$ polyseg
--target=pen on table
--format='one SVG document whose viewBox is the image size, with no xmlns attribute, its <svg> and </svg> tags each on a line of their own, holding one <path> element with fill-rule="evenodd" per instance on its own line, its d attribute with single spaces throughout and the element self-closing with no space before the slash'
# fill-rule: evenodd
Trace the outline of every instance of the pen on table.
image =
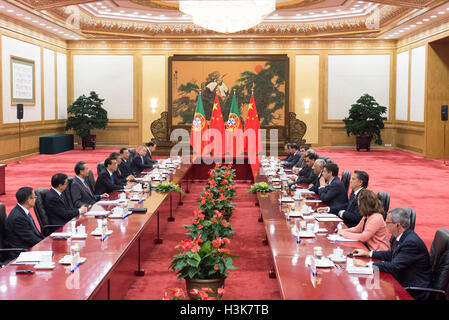
<svg viewBox="0 0 449 320">
<path fill-rule="evenodd" d="M 103 238 L 100 240 L 103 241 L 110 235 L 108 234 Z"/>
<path fill-rule="evenodd" d="M 78 263 L 74 269 L 70 271 L 73 273 L 75 270 L 76 272 L 77 267 L 78 269 L 79 267 L 81 264 L 82 263 Z"/>
<path fill-rule="evenodd" d="M 129 215 L 130 217 L 131 213 L 126 214 L 123 218 L 124 219 L 126 219 Z"/>
<path fill-rule="evenodd" d="M 316 276 L 316 272 L 314 272 L 311 265 L 309 265 L 309 267 L 311 271 L 313 276 Z"/>
</svg>

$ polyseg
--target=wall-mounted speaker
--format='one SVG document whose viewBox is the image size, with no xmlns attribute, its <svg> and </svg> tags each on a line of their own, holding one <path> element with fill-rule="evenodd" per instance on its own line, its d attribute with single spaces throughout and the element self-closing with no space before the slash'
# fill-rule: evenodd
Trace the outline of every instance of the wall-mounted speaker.
<svg viewBox="0 0 449 320">
<path fill-rule="evenodd" d="M 17 104 L 17 119 L 23 119 L 24 113 L 23 104 Z"/>
<path fill-rule="evenodd" d="M 441 120 L 444 121 L 448 121 L 448 105 L 442 105 L 441 108 Z"/>
</svg>

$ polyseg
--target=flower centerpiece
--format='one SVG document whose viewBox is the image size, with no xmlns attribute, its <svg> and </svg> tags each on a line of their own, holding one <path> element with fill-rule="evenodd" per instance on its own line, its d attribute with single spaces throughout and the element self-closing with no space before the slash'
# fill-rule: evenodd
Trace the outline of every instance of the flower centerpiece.
<svg viewBox="0 0 449 320">
<path fill-rule="evenodd" d="M 161 192 L 167 192 L 174 191 L 183 194 L 185 194 L 184 190 L 178 185 L 168 181 L 165 181 L 160 184 L 154 187 L 153 186 L 153 190 Z"/>
<path fill-rule="evenodd" d="M 267 183 L 265 182 L 260 182 L 258 183 L 254 183 L 247 192 L 248 193 L 252 193 L 254 194 L 258 192 L 268 193 L 269 192 L 274 192 L 277 190 L 275 189 Z"/>
<path fill-rule="evenodd" d="M 194 289 L 190 290 L 190 294 L 198 297 L 198 299 L 203 300 L 220 300 L 224 293 L 224 288 L 218 288 L 217 290 L 218 294 L 214 296 L 209 296 L 209 294 L 213 294 L 213 290 L 209 288 L 203 288 L 201 289 Z M 168 291 L 165 292 L 163 297 L 162 300 L 185 300 L 186 295 L 185 291 L 181 288 L 168 288 Z"/>
<path fill-rule="evenodd" d="M 197 200 L 199 203 L 199 208 L 205 216 L 205 219 L 209 220 L 215 215 L 217 211 L 223 214 L 224 217 L 227 221 L 231 217 L 233 212 L 235 203 L 230 201 L 230 197 L 226 197 L 222 191 L 217 197 L 212 191 L 205 190 L 201 193 L 201 197 Z"/>
<path fill-rule="evenodd" d="M 188 231 L 187 234 L 191 236 L 193 239 L 199 237 L 204 241 L 212 240 L 218 237 L 224 239 L 229 239 L 234 232 L 232 227 L 230 223 L 224 218 L 223 213 L 216 210 L 214 212 L 215 214 L 209 220 L 205 219 L 205 215 L 201 211 L 200 209 L 197 209 L 194 214 L 193 224 L 189 225 L 185 225 L 185 227 Z"/>
<path fill-rule="evenodd" d="M 213 295 L 218 295 L 218 288 L 224 288 L 225 278 L 229 275 L 228 270 L 236 270 L 233 264 L 233 259 L 238 256 L 231 255 L 226 247 L 231 241 L 227 238 L 216 237 L 216 239 L 211 241 L 203 241 L 199 235 L 195 238 L 182 241 L 175 247 L 179 252 L 174 257 L 169 268 L 176 272 L 178 279 L 185 279 L 187 292 L 192 299 L 199 299 L 190 293 L 192 289 L 211 288 Z"/>
<path fill-rule="evenodd" d="M 215 168 L 209 171 L 209 177 L 205 189 L 211 192 L 215 195 L 223 195 L 231 199 L 234 199 L 236 195 L 235 194 L 236 192 L 234 186 L 235 169 L 232 169 L 231 165 L 225 166 L 217 164 Z"/>
</svg>

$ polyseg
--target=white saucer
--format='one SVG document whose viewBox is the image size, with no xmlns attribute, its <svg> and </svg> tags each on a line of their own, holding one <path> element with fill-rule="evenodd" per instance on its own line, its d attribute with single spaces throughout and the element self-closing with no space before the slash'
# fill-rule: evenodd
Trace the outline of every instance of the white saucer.
<svg viewBox="0 0 449 320">
<path fill-rule="evenodd" d="M 63 258 L 58 261 L 58 263 L 62 264 L 67 265 L 71 264 L 71 256 L 69 255 L 64 256 Z M 79 263 L 83 263 L 88 259 L 84 257 L 80 257 Z"/>
<path fill-rule="evenodd" d="M 72 234 L 71 239 L 85 239 L 89 236 L 86 234 Z"/>
<path fill-rule="evenodd" d="M 281 189 L 281 186 L 279 185 L 275 185 L 277 186 L 273 186 L 273 188 L 277 189 Z"/>
<path fill-rule="evenodd" d="M 335 265 L 331 260 L 325 257 L 323 257 L 319 260 L 320 259 L 315 259 L 315 266 L 318 267 L 324 267 L 322 268 L 330 267 L 334 267 Z"/>
<path fill-rule="evenodd" d="M 36 264 L 34 267 L 34 269 L 41 270 L 50 270 L 55 268 L 55 263 L 53 262 L 49 264 Z"/>
<path fill-rule="evenodd" d="M 345 256 L 339 257 L 334 257 L 334 255 L 332 254 L 328 256 L 330 259 L 331 260 L 334 262 L 335 262 L 339 263 L 344 262 L 346 261 L 346 257 Z"/>
<path fill-rule="evenodd" d="M 90 235 L 95 236 L 100 236 L 102 235 L 100 230 L 96 229 L 94 231 L 90 233 Z M 113 230 L 108 230 L 107 235 L 109 235 L 113 233 Z"/>
</svg>

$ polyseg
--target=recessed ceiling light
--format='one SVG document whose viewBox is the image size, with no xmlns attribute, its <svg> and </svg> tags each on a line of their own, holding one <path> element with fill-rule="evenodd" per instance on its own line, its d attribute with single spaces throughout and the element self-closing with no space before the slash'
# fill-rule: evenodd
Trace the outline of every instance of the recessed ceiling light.
<svg viewBox="0 0 449 320">
<path fill-rule="evenodd" d="M 416 25 L 412 25 L 409 27 L 413 28 L 417 26 Z"/>
<path fill-rule="evenodd" d="M 231 38 L 227 38 L 228 41 L 231 41 L 233 39 Z"/>
<path fill-rule="evenodd" d="M 445 14 L 445 12 L 444 11 L 440 11 L 440 12 L 437 13 L 441 15 Z"/>
<path fill-rule="evenodd" d="M 423 19 L 423 21 L 427 22 L 431 20 L 428 19 L 427 18 Z"/>
<path fill-rule="evenodd" d="M 337 9 L 336 12 L 341 12 L 342 10 L 341 9 Z"/>
<path fill-rule="evenodd" d="M 302 15 L 303 14 L 298 13 L 298 14 L 295 15 L 298 16 L 298 17 Z"/>
<path fill-rule="evenodd" d="M 310 15 L 316 14 L 313 12 L 309 12 Z"/>
<path fill-rule="evenodd" d="M 322 11 L 323 14 L 328 13 L 328 11 Z"/>
<path fill-rule="evenodd" d="M 278 17 L 280 15 L 276 14 L 273 14 L 274 17 Z"/>
<path fill-rule="evenodd" d="M 165 17 L 165 15 L 161 14 L 162 15 L 158 15 L 161 17 Z"/>
<path fill-rule="evenodd" d="M 4 6 L 2 5 L 0 5 L 0 9 L 4 8 Z"/>
<path fill-rule="evenodd" d="M 51 29 L 53 27 L 51 26 L 47 26 L 47 29 Z"/>
<path fill-rule="evenodd" d="M 149 16 L 153 16 L 152 15 L 151 13 L 149 13 L 145 15 Z"/>
<path fill-rule="evenodd" d="M 54 28 L 53 31 L 58 31 L 58 29 L 56 28 Z"/>
<path fill-rule="evenodd" d="M 432 18 L 437 18 L 437 16 L 433 15 L 429 17 L 431 18 L 434 19 Z"/>
<path fill-rule="evenodd" d="M 46 24 L 45 23 L 41 23 L 40 26 L 45 26 Z M 34 22 L 34 21 L 33 20 L 33 22 Z"/>
<path fill-rule="evenodd" d="M 351 10 L 355 10 L 357 9 L 353 7 L 351 8 L 349 9 Z"/>
<path fill-rule="evenodd" d="M 99 6 L 101 6 L 103 4 L 100 2 L 95 3 Z"/>
<path fill-rule="evenodd" d="M 31 20 L 31 18 L 30 17 L 26 17 L 23 19 L 27 20 Z"/>
<path fill-rule="evenodd" d="M 139 12 L 133 12 L 134 15 L 139 15 Z"/>
<path fill-rule="evenodd" d="M 403 33 L 405 31 L 403 30 L 399 30 L 399 33 Z"/>
<path fill-rule="evenodd" d="M 165 41 L 168 39 L 164 38 L 161 40 Z"/>
<path fill-rule="evenodd" d="M 7 12 L 11 12 L 10 13 L 15 11 L 12 9 L 8 9 Z"/>
<path fill-rule="evenodd" d="M 357 4 L 354 4 L 354 7 L 359 7 L 361 5 Z"/>
<path fill-rule="evenodd" d="M 23 14 L 21 13 L 19 13 L 15 15 L 19 16 L 23 16 Z"/>
<path fill-rule="evenodd" d="M 64 36 L 68 36 L 70 35 L 65 33 Z"/>
<path fill-rule="evenodd" d="M 105 6 L 101 6 L 102 9 L 107 9 L 109 7 Z"/>
<path fill-rule="evenodd" d="M 419 25 L 423 23 L 421 21 L 417 21 L 419 22 L 417 22 L 415 23 Z"/>
</svg>

